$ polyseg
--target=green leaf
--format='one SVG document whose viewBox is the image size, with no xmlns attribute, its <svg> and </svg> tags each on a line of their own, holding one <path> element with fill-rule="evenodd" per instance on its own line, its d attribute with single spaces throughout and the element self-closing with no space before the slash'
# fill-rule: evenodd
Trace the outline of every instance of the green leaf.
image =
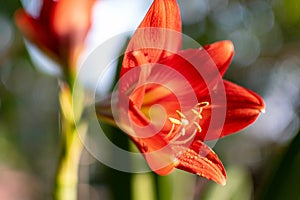
<svg viewBox="0 0 300 200">
<path fill-rule="evenodd" d="M 298 133 L 288 147 L 286 152 L 284 153 L 282 158 L 273 174 L 268 181 L 269 184 L 265 187 L 259 199 L 270 199 L 274 200 L 291 199 L 300 199 L 299 185 L 300 173 L 300 129 Z"/>
</svg>

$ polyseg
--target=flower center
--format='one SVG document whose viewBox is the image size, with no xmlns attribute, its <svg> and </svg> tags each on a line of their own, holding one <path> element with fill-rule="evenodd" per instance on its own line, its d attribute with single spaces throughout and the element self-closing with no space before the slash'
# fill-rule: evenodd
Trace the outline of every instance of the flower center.
<svg viewBox="0 0 300 200">
<path fill-rule="evenodd" d="M 209 106 L 209 102 L 200 102 L 202 103 L 198 103 L 195 107 L 191 109 L 191 112 L 192 116 L 190 120 L 188 120 L 187 116 L 178 110 L 176 110 L 179 119 L 171 117 L 167 118 L 172 124 L 171 128 L 167 135 L 166 134 L 165 139 L 170 141 L 170 143 L 178 145 L 185 144 L 192 140 L 196 135 L 198 132 L 202 132 L 202 129 L 199 123 L 199 121 L 203 118 L 202 115 L 202 111 Z"/>
</svg>

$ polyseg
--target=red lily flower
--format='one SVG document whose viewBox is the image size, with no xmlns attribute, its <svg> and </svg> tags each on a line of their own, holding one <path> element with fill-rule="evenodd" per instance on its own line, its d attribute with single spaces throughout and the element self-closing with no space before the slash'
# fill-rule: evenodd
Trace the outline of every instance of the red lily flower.
<svg viewBox="0 0 300 200">
<path fill-rule="evenodd" d="M 162 176 L 171 172 L 175 167 L 189 172 L 194 173 L 223 185 L 226 183 L 226 174 L 223 164 L 212 150 L 204 141 L 217 139 L 243 129 L 255 120 L 264 108 L 264 103 L 261 97 L 253 92 L 222 79 L 223 75 L 228 67 L 234 54 L 233 44 L 229 41 L 222 41 L 197 49 L 180 50 L 181 42 L 181 23 L 179 10 L 176 0 L 155 0 L 129 43 L 123 61 L 118 96 L 118 109 L 112 112 L 118 114 L 116 122 L 131 138 L 143 154 L 151 169 Z"/>
<path fill-rule="evenodd" d="M 43 4 L 39 16 L 35 19 L 23 9 L 18 10 L 15 15 L 15 20 L 18 27 L 26 38 L 63 66 L 75 68 L 79 53 L 82 51 L 84 45 L 84 41 L 91 25 L 91 11 L 95 0 L 43 0 Z"/>
</svg>

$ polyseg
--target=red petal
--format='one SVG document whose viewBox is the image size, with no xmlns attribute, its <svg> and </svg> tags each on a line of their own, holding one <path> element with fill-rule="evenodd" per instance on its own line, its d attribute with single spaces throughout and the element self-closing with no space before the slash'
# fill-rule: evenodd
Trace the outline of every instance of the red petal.
<svg viewBox="0 0 300 200">
<path fill-rule="evenodd" d="M 202 141 L 198 140 L 194 141 L 192 145 L 182 153 L 178 159 L 179 161 L 177 168 L 187 171 L 217 182 L 218 184 L 225 185 L 226 183 L 226 173 L 223 165 L 216 154 L 205 144 Z"/>
<path fill-rule="evenodd" d="M 176 52 L 180 49 L 181 45 L 181 22 L 179 9 L 176 0 L 155 0 L 138 28 L 134 34 L 127 48 L 126 53 L 123 60 L 123 68 L 121 72 L 122 76 L 129 68 L 142 65 L 148 63 L 155 63 L 161 58 L 166 56 L 166 51 L 171 52 Z"/>
<path fill-rule="evenodd" d="M 160 175 L 166 175 L 172 172 L 175 168 L 177 163 L 177 158 L 176 160 L 175 154 L 169 147 L 167 143 L 165 143 L 164 148 L 160 147 L 159 150 L 150 152 L 149 150 L 151 147 L 151 143 L 145 143 L 143 144 L 147 144 L 148 152 L 144 152 L 143 155 L 145 158 L 151 170 Z M 156 146 L 161 143 L 162 139 L 158 140 L 159 141 L 152 139 L 152 145 L 156 145 Z"/>
<path fill-rule="evenodd" d="M 158 62 L 162 64 L 170 67 L 186 78 L 185 84 L 189 84 L 193 87 L 195 92 L 200 98 L 203 94 L 208 92 L 208 87 L 213 88 L 217 82 L 221 81 L 222 77 L 229 65 L 231 61 L 234 51 L 232 43 L 229 41 L 221 41 L 204 47 L 199 49 L 190 49 L 181 51 Z"/>
<path fill-rule="evenodd" d="M 181 26 L 180 11 L 177 3 L 176 0 L 154 0 L 154 1 L 142 22 L 141 23 L 139 27 L 139 28 L 154 27 L 170 29 L 180 32 L 181 32 Z"/>
<path fill-rule="evenodd" d="M 172 172 L 176 168 L 192 173 L 196 174 L 203 177 L 216 182 L 219 184 L 224 185 L 226 184 L 226 173 L 223 165 L 216 154 L 205 144 L 201 141 L 198 140 L 193 142 L 193 144 L 188 148 L 183 146 L 168 144 L 158 135 L 154 136 L 155 137 L 144 139 L 134 139 L 139 149 L 143 154 L 148 164 L 153 171 L 160 175 L 166 175 Z"/>
<path fill-rule="evenodd" d="M 150 120 L 143 115 L 140 110 L 135 107 L 131 102 L 130 104 L 130 110 L 127 116 L 124 112 L 124 115 L 120 116 L 121 124 L 124 131 L 129 135 L 145 158 L 150 168 L 157 173 L 161 175 L 165 175 L 171 172 L 175 167 L 173 162 L 174 158 L 173 154 L 167 143 L 156 128 L 156 127 L 150 124 Z M 121 107 L 121 113 L 123 108 Z"/>
<path fill-rule="evenodd" d="M 222 77 L 223 75 L 227 69 L 231 61 L 234 54 L 234 47 L 232 42 L 228 40 L 223 41 L 217 42 L 216 42 L 212 44 L 204 46 L 204 48 L 210 56 L 216 65 L 219 70 L 220 74 L 221 73 Z"/>
<path fill-rule="evenodd" d="M 76 66 L 77 58 L 83 47 L 85 38 L 90 27 L 91 21 L 91 11 L 94 1 L 95 0 L 64 0 L 58 1 L 48 0 L 44 0 L 40 14 L 36 20 L 30 16 L 23 10 L 16 11 L 15 20 L 17 25 L 27 39 L 34 44 L 51 57 L 63 65 L 68 65 L 72 67 Z"/>
<path fill-rule="evenodd" d="M 72 67 L 76 67 L 77 61 L 79 55 L 82 51 L 84 47 L 86 37 L 91 25 L 92 10 L 95 0 L 60 0 L 54 5 L 50 23 L 51 23 L 51 29 L 54 35 L 58 38 L 60 45 L 60 51 L 63 57 L 67 59 L 68 65 Z"/>
<path fill-rule="evenodd" d="M 255 121 L 259 114 L 264 111 L 265 107 L 263 99 L 257 94 L 252 91 L 239 86 L 228 81 L 224 81 L 224 85 L 226 90 L 227 102 L 227 113 L 226 118 L 225 125 L 223 129 L 223 134 L 225 135 L 229 133 L 238 131 L 245 127 L 254 121 Z"/>
<path fill-rule="evenodd" d="M 207 109 L 203 110 L 202 114 L 203 118 L 200 123 L 204 131 L 203 131 L 201 136 L 201 140 L 212 140 L 220 138 L 238 131 L 246 127 L 255 121 L 261 112 L 264 112 L 265 105 L 263 99 L 258 95 L 252 91 L 249 90 L 230 82 L 224 80 L 224 85 L 226 94 L 227 102 L 222 103 L 218 105 L 212 105 L 212 107 L 218 115 L 218 112 L 222 112 L 222 110 L 226 110 L 226 116 L 225 121 L 223 127 L 212 126 L 207 134 L 207 130 L 210 124 L 211 118 L 211 109 Z M 204 99 L 209 99 L 209 97 L 204 97 Z M 216 87 L 216 91 L 218 90 Z"/>
<path fill-rule="evenodd" d="M 48 0 L 43 0 L 43 2 L 39 17 L 38 16 L 38 20 L 40 20 L 44 25 L 49 27 L 49 29 L 51 25 L 50 21 L 51 22 L 53 15 L 53 9 L 56 4 L 61 1 L 63 0 L 58 1 Z"/>
<path fill-rule="evenodd" d="M 119 87 L 120 91 L 130 98 L 139 109 L 147 109 L 154 105 L 159 104 L 165 109 L 165 113 L 169 116 L 173 114 L 178 110 L 185 110 L 192 107 L 198 103 L 197 97 L 193 91 L 193 88 L 189 85 L 184 77 L 174 69 L 158 64 L 153 64 L 150 69 L 151 69 L 150 73 L 148 74 L 146 78 L 142 78 L 143 70 L 148 67 L 138 67 L 134 68 L 127 73 L 120 79 L 120 83 Z M 180 107 L 178 106 L 180 101 Z M 140 80 L 145 79 L 142 81 Z"/>
<path fill-rule="evenodd" d="M 42 24 L 40 24 L 38 20 L 35 19 L 30 16 L 22 9 L 19 9 L 15 14 L 15 20 L 16 24 L 25 37 L 27 39 L 52 57 L 58 60 L 59 50 L 57 45 L 58 45 L 57 39 L 53 37 L 53 36 L 47 27 Z"/>
<path fill-rule="evenodd" d="M 89 29 L 91 23 L 92 7 L 93 9 L 94 0 L 60 0 L 55 4 L 53 8 L 53 12 L 51 18 L 51 25 L 55 34 L 62 36 L 71 35 L 73 40 L 77 43 L 78 39 L 81 43 L 85 37 Z"/>
</svg>

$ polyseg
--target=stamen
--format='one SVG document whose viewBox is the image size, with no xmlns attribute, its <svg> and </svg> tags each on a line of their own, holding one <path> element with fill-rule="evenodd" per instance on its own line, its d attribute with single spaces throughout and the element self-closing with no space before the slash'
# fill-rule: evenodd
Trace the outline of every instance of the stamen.
<svg viewBox="0 0 300 200">
<path fill-rule="evenodd" d="M 189 142 L 195 137 L 198 132 L 202 132 L 202 128 L 198 122 L 200 118 L 200 121 L 203 117 L 201 113 L 202 113 L 203 109 L 209 106 L 209 102 L 201 102 L 196 105 L 195 108 L 191 109 L 192 113 L 196 115 L 191 120 L 191 125 L 188 119 L 187 121 L 187 117 L 181 112 L 177 110 L 176 111 L 177 115 L 181 118 L 179 119 L 178 119 L 171 117 L 168 118 L 169 120 L 172 124 L 172 126 L 169 132 L 166 137 L 168 139 L 172 138 L 169 142 L 176 145 L 180 145 L 185 144 Z M 186 130 L 191 130 L 189 129 L 194 129 L 191 135 L 190 135 L 186 138 L 181 138 L 181 137 L 186 135 Z M 176 124 L 177 125 L 181 126 L 174 132 Z M 197 128 L 192 128 L 192 124 L 196 127 Z"/>
<path fill-rule="evenodd" d="M 176 145 L 184 144 L 188 143 L 190 141 L 195 137 L 197 133 L 197 129 L 195 129 L 191 135 L 191 137 L 190 135 L 187 139 L 183 140 L 179 141 L 181 140 L 177 141 L 178 138 L 180 137 L 177 138 L 176 136 L 177 139 L 173 138 L 176 139 L 171 141 L 173 145 L 174 144 L 178 144 Z"/>
<path fill-rule="evenodd" d="M 166 137 L 166 138 L 170 138 L 171 137 L 175 127 L 175 125 L 176 124 L 172 123 L 172 126 L 169 132 Z"/>
<path fill-rule="evenodd" d="M 209 102 L 205 101 L 203 102 L 201 102 L 196 105 L 197 107 L 201 108 L 205 108 L 209 106 Z"/>
<path fill-rule="evenodd" d="M 177 141 L 182 135 L 183 134 L 177 134 L 177 136 L 176 134 L 174 138 L 170 140 L 170 144 L 171 142 L 173 144 L 174 143 L 175 144 L 179 141 Z M 179 132 L 181 133 L 181 131 Z"/>
<path fill-rule="evenodd" d="M 180 132 L 182 136 L 184 136 L 186 132 L 185 129 L 186 128 L 182 128 Z"/>
<path fill-rule="evenodd" d="M 184 119 L 186 119 L 186 116 L 181 112 L 177 110 L 176 111 L 176 112 L 179 116 L 180 117 Z"/>
<path fill-rule="evenodd" d="M 200 119 L 202 119 L 203 118 L 201 114 L 202 110 L 202 107 L 201 110 L 199 112 L 194 109 L 192 109 L 192 112 Z"/>
<path fill-rule="evenodd" d="M 202 132 L 202 128 L 201 127 L 198 123 L 194 122 L 193 124 L 195 125 L 198 130 L 198 132 Z"/>
<path fill-rule="evenodd" d="M 170 117 L 168 118 L 170 122 L 177 125 L 181 125 L 183 123 L 181 121 L 175 118 Z"/>
</svg>

